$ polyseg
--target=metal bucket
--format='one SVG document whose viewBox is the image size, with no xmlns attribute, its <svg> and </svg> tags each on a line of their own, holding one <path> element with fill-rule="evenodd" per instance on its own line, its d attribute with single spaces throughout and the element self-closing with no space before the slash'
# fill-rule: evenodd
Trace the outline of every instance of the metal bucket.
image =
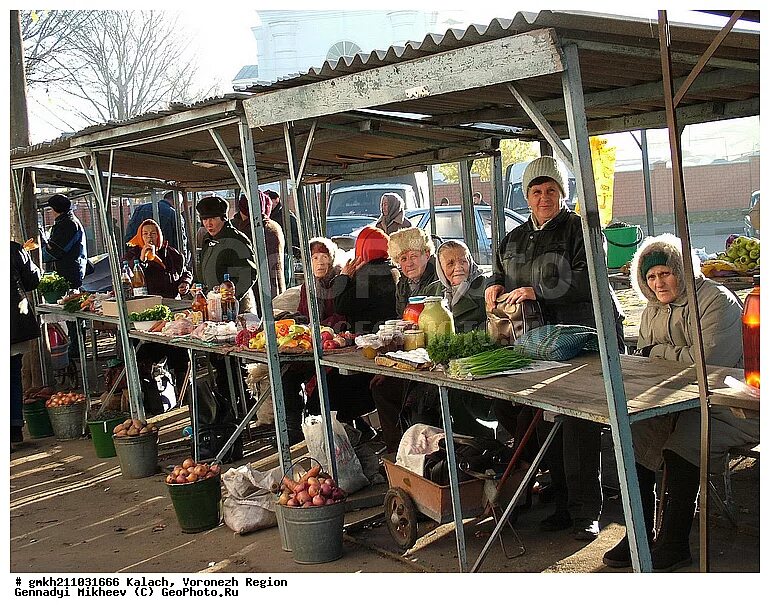
<svg viewBox="0 0 770 613">
<path fill-rule="evenodd" d="M 49 408 L 49 416 L 56 440 L 68 440 L 77 439 L 81 437 L 83 433 L 83 424 L 85 407 L 85 403 L 79 403 L 79 404 L 54 407 Z"/>
<path fill-rule="evenodd" d="M 285 520 L 282 513 L 283 505 L 276 503 L 275 506 L 276 515 L 282 549 L 284 551 L 291 552 L 292 550 L 291 544 L 289 540 L 289 535 L 286 528 Z"/>
<path fill-rule="evenodd" d="M 136 436 L 117 437 L 113 435 L 113 442 L 119 461 L 123 478 L 130 479 L 142 478 L 154 475 L 158 468 L 158 432 L 154 432 Z"/>
<path fill-rule="evenodd" d="M 300 508 L 284 506 L 281 510 L 285 523 L 285 527 L 291 546 L 294 561 L 301 564 L 315 564 L 329 562 L 339 559 L 342 555 L 342 542 L 344 519 L 344 502 L 339 502 L 335 504 L 309 508 Z"/>
</svg>

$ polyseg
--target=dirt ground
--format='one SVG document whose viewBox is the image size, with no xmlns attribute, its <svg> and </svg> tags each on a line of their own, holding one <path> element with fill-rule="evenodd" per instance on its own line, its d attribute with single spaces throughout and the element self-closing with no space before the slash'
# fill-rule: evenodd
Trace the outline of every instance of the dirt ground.
<svg viewBox="0 0 770 613">
<path fill-rule="evenodd" d="M 10 458 L 10 573 L 117 573 L 188 573 L 211 572 L 236 573 L 456 573 L 459 566 L 452 524 L 438 526 L 429 520 L 420 521 L 418 543 L 405 554 L 398 550 L 381 518 L 381 501 L 386 486 L 380 485 L 361 492 L 357 497 L 375 506 L 347 512 L 343 557 L 338 561 L 312 566 L 296 564 L 289 553 L 282 550 L 277 527 L 239 536 L 224 525 L 200 534 L 181 533 L 162 472 L 189 455 L 189 442 L 182 438 L 181 430 L 189 421 L 183 411 L 175 411 L 161 416 L 161 441 L 158 474 L 134 481 L 122 478 L 117 458 L 98 459 L 89 438 L 62 442 L 52 438 L 28 439 Z M 526 552 L 508 560 L 498 544 L 492 546 L 480 572 L 571 573 L 626 573 L 603 566 L 600 556 L 623 535 L 621 502 L 615 493 L 607 492 L 599 539 L 589 544 L 574 541 L 567 532 L 540 533 L 537 523 L 551 511 L 550 505 L 540 504 L 535 495 L 532 509 L 519 515 L 515 528 Z M 737 468 L 732 479 L 739 523 L 735 528 L 711 506 L 711 571 L 723 573 L 757 573 L 760 569 L 759 462 L 745 459 Z M 247 455 L 242 462 L 265 462 L 274 452 L 272 433 L 262 431 L 254 433 L 245 447 Z M 491 521 L 477 523 L 471 520 L 465 524 L 469 563 L 475 560 L 492 529 Z M 505 544 L 511 554 L 518 550 L 515 536 L 506 532 Z M 698 555 L 698 533 L 694 528 L 691 539 L 694 555 Z M 680 572 L 697 572 L 696 564 Z"/>
</svg>

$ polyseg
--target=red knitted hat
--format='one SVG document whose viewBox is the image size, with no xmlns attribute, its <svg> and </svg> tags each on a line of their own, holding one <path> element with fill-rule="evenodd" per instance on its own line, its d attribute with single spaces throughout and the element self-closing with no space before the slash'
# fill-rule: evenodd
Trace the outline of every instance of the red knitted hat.
<svg viewBox="0 0 770 613">
<path fill-rule="evenodd" d="M 362 229 L 357 238 L 355 246 L 355 256 L 362 259 L 367 262 L 388 257 L 388 235 L 378 228 L 367 226 Z"/>
</svg>

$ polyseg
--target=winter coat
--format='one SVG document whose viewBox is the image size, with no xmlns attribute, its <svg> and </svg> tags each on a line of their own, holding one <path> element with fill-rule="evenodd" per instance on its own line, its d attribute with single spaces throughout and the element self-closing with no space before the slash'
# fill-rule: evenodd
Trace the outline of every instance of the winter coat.
<svg viewBox="0 0 770 613">
<path fill-rule="evenodd" d="M 638 343 L 638 348 L 646 355 L 690 364 L 694 362 L 693 343 L 690 326 L 691 312 L 688 302 L 679 239 L 670 234 L 657 237 L 648 237 L 639 247 L 632 263 L 631 274 L 632 283 L 639 296 L 647 300 L 647 305 L 641 316 Z M 733 367 L 742 366 L 742 307 L 738 298 L 728 289 L 704 277 L 700 269 L 700 260 L 693 254 L 693 262 L 704 349 L 705 362 L 711 365 Z M 680 293 L 674 301 L 666 305 L 660 303 L 642 275 L 641 260 L 652 251 L 662 251 L 668 255 L 669 266 L 677 280 Z"/>
<path fill-rule="evenodd" d="M 82 284 L 86 272 L 87 260 L 86 236 L 81 222 L 71 210 L 58 215 L 51 229 L 48 240 L 43 242 L 42 247 L 43 262 L 52 264 L 55 271 L 70 283 L 71 288 L 79 288 Z"/>
<path fill-rule="evenodd" d="M 28 253 L 19 243 L 11 241 L 10 252 L 10 327 L 11 353 L 14 354 L 14 345 L 40 337 L 40 329 L 38 320 L 32 305 L 25 293 L 36 289 L 41 279 L 41 271 L 32 260 Z"/>
<path fill-rule="evenodd" d="M 485 304 L 485 290 L 488 279 L 484 275 L 476 277 L 470 285 L 465 293 L 451 308 L 456 333 L 461 333 L 486 329 L 487 318 Z M 439 280 L 428 286 L 425 291 L 426 296 L 444 296 L 444 286 Z"/>
<path fill-rule="evenodd" d="M 422 275 L 419 279 L 417 289 L 412 293 L 409 280 L 404 274 L 401 274 L 396 287 L 396 311 L 399 316 L 403 313 L 408 303 L 409 297 L 416 296 L 427 295 L 424 290 L 431 284 L 438 280 L 436 269 L 436 265 L 435 256 L 431 256 L 428 261 Z"/>
<path fill-rule="evenodd" d="M 186 261 L 188 252 L 187 237 L 184 218 L 171 205 L 168 201 L 162 199 L 158 203 L 158 210 L 159 224 L 164 235 L 172 247 L 182 254 Z M 152 203 L 145 203 L 138 206 L 134 211 L 125 230 L 124 242 L 128 242 L 136 233 L 139 227 L 144 220 L 153 218 L 153 207 Z M 178 219 L 180 226 L 182 241 L 181 247 L 178 243 L 176 227 Z"/>
<path fill-rule="evenodd" d="M 296 215 L 293 212 L 289 211 L 289 223 L 293 256 L 300 257 L 300 245 L 297 221 Z M 283 204 L 279 204 L 279 206 L 272 209 L 269 217 L 280 226 L 283 232 L 285 238 L 286 232 L 283 220 Z"/>
<path fill-rule="evenodd" d="M 323 278 L 319 279 L 313 276 L 316 283 L 316 290 L 319 301 L 319 313 L 321 321 L 324 326 L 329 324 L 324 322 L 336 322 L 337 316 L 335 309 L 335 297 L 333 291 L 333 285 L 334 281 L 340 272 L 340 266 L 335 264 Z M 304 282 L 300 287 L 300 300 L 297 309 L 299 314 L 309 318 L 309 308 L 305 284 Z"/>
<path fill-rule="evenodd" d="M 332 291 L 335 297 L 335 309 L 337 313 L 346 317 L 354 333 L 359 334 L 377 332 L 379 325 L 390 319 L 396 318 L 395 294 L 396 286 L 393 267 L 388 259 L 377 259 L 368 262 L 361 267 L 352 278 L 342 274 L 336 277 L 332 284 Z"/>
<path fill-rule="evenodd" d="M 184 282 L 189 284 L 192 280 L 192 274 L 184 265 L 182 255 L 166 241 L 156 252 L 162 261 L 162 265 L 156 261 L 149 261 L 141 262 L 149 295 L 159 295 L 166 298 L 175 298 L 178 293 L 178 285 Z M 127 249 L 123 259 L 129 263 L 129 267 L 133 270 L 133 262 L 140 259 L 142 248 L 137 246 L 132 246 Z"/>
<path fill-rule="evenodd" d="M 246 236 L 253 241 L 250 219 L 242 219 L 240 213 L 236 213 L 230 220 L 230 222 L 234 228 L 242 233 Z"/>
<path fill-rule="evenodd" d="M 533 287 L 546 324 L 570 324 L 596 327 L 594 315 L 586 254 L 580 217 L 564 206 L 559 213 L 539 230 L 535 229 L 531 216 L 528 221 L 509 232 L 502 241 L 495 258 L 492 277 L 487 285 L 503 285 L 506 292 L 522 287 Z M 610 287 L 616 323 L 616 335 L 620 352 L 625 350 L 623 339 L 622 310 Z"/>
<path fill-rule="evenodd" d="M 236 230 L 228 220 L 218 234 L 214 236 L 207 234 L 204 238 L 201 252 L 199 273 L 201 277 L 200 280 L 209 290 L 223 281 L 224 274 L 228 273 L 236 288 L 236 295 L 240 303 L 240 312 L 254 312 L 256 305 L 252 288 L 256 280 L 257 269 L 250 240 L 242 233 Z"/>
</svg>

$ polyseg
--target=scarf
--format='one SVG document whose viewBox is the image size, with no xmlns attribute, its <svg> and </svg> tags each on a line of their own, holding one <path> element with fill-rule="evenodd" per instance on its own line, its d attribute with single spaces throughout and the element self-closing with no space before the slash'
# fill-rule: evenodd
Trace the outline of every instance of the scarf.
<svg viewBox="0 0 770 613">
<path fill-rule="evenodd" d="M 146 225 L 150 224 L 154 225 L 158 235 L 158 240 L 159 246 L 156 247 L 155 254 L 153 261 L 159 264 L 164 270 L 166 267 L 159 255 L 159 252 L 166 244 L 164 240 L 161 228 L 153 219 L 147 219 L 140 224 L 134 237 L 127 242 L 127 246 L 138 247 L 142 250 L 146 245 L 142 237 L 142 228 Z"/>
<path fill-rule="evenodd" d="M 441 265 L 439 256 L 442 250 L 446 248 L 455 248 L 459 245 L 465 245 L 460 241 L 453 241 L 444 242 L 438 249 L 436 253 L 436 259 L 437 263 L 436 268 L 437 276 L 444 288 L 444 297 L 452 308 L 467 292 L 472 283 L 483 273 L 473 259 L 472 255 L 468 254 L 470 264 L 468 278 L 456 286 L 452 286 L 450 281 L 446 276 Z"/>
<path fill-rule="evenodd" d="M 388 230 L 391 225 L 395 223 L 402 227 L 404 226 L 405 214 L 400 201 L 396 200 L 396 204 L 392 206 L 389 201 L 387 217 L 381 214 L 375 223 L 375 227 L 381 228 L 386 234 L 389 234 Z"/>
</svg>

